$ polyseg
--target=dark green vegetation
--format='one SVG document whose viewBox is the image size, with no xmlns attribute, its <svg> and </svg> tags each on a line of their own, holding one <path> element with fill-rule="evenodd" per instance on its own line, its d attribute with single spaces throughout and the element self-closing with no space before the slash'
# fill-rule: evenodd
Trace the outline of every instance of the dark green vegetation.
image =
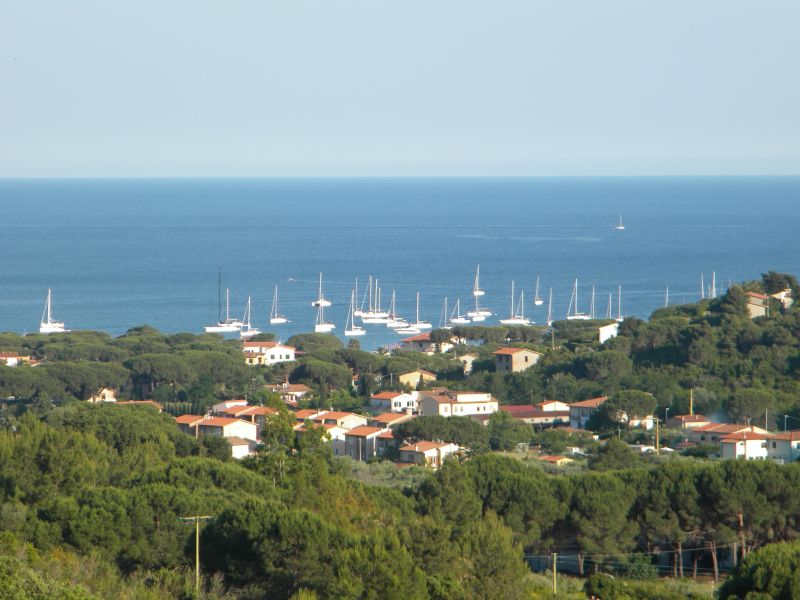
<svg viewBox="0 0 800 600">
<path fill-rule="evenodd" d="M 434 510 L 430 501 L 386 487 L 365 486 L 346 477 L 331 457 L 329 447 L 313 434 L 294 440 L 291 417 L 283 412 L 272 418 L 265 434 L 265 447 L 259 455 L 240 464 L 208 457 L 193 438 L 177 432 L 171 418 L 145 406 L 92 405 L 83 403 L 52 409 L 43 420 L 29 413 L 11 421 L 0 433 L 0 529 L 8 533 L 1 539 L 8 554 L 26 554 L 22 544 L 28 541 L 42 553 L 39 558 L 6 563 L 0 569 L 0 580 L 17 581 L 41 577 L 46 594 L 34 597 L 23 590 L 9 598 L 58 597 L 66 583 L 56 569 L 51 575 L 37 574 L 42 562 L 74 561 L 73 553 L 99 566 L 83 580 L 81 572 L 72 576 L 89 593 L 102 594 L 103 586 L 125 574 L 131 575 L 124 585 L 135 588 L 151 580 L 153 597 L 191 597 L 191 586 L 185 586 L 193 549 L 192 528 L 180 523 L 178 516 L 207 513 L 216 517 L 202 530 L 203 566 L 205 573 L 219 573 L 222 579 L 208 581 L 211 588 L 223 581 L 231 598 L 286 598 L 301 589 L 314 590 L 320 598 L 524 598 L 528 570 L 513 531 L 471 497 L 464 509 L 465 521 L 455 513 Z"/>
<path fill-rule="evenodd" d="M 588 576 L 587 591 L 601 591 L 604 598 L 683 598 L 695 593 L 654 580 L 655 574 L 709 575 L 741 562 L 721 597 L 796 597 L 797 549 L 772 543 L 800 539 L 800 465 L 686 459 L 645 461 L 616 439 L 591 453 L 590 470 L 562 476 L 488 450 L 510 450 L 533 439 L 549 452 L 561 452 L 569 441 L 559 432 L 534 432 L 500 414 L 485 428 L 470 421 L 420 418 L 402 426 L 408 439 L 457 438 L 472 450 L 464 464 L 449 462 L 436 474 L 393 475 L 386 467 L 352 467 L 333 458 L 315 429 L 295 440 L 289 416 L 282 412 L 270 420 L 259 455 L 238 464 L 227 459 L 227 447 L 215 440 L 198 441 L 178 432 L 171 418 L 145 406 L 94 406 L 81 402 L 103 386 L 117 387 L 126 398 L 154 397 L 175 412 L 197 412 L 222 398 L 246 395 L 255 400 L 274 402 L 261 386 L 289 377 L 315 387 L 317 404 L 342 408 L 361 408 L 374 390 L 397 387 L 393 376 L 421 366 L 438 374 L 437 385 L 490 391 L 503 402 L 528 403 L 546 398 L 570 401 L 606 394 L 613 408 L 687 413 L 689 389 L 694 389 L 695 411 L 760 422 L 765 412 L 799 416 L 800 322 L 797 310 L 772 306 L 770 318 L 748 319 L 741 288 L 734 288 L 721 299 L 656 311 L 651 321 L 625 320 L 618 338 L 600 347 L 594 340 L 594 323 L 558 323 L 552 340 L 539 329 L 472 328 L 451 331 L 483 343 L 455 350 L 477 352 L 476 372 L 466 377 L 454 356 L 386 355 L 345 347 L 332 336 L 304 335 L 289 341 L 307 353 L 297 363 L 269 368 L 245 368 L 237 343 L 206 335 L 165 335 L 140 327 L 117 339 L 89 331 L 49 336 L 0 334 L 0 351 L 17 351 L 45 361 L 39 367 L 0 367 L 0 398 L 15 397 L 0 414 L 0 588 L 8 598 L 192 598 L 192 531 L 177 516 L 213 514 L 201 537 L 207 598 L 421 598 L 457 599 L 547 597 L 521 557 L 544 563 L 553 551 Z M 520 343 L 545 353 L 539 365 L 519 374 L 494 373 L 491 352 L 500 343 Z M 792 279 L 768 273 L 757 289 L 796 284 Z M 352 371 L 359 373 L 359 389 L 351 391 Z"/>
</svg>

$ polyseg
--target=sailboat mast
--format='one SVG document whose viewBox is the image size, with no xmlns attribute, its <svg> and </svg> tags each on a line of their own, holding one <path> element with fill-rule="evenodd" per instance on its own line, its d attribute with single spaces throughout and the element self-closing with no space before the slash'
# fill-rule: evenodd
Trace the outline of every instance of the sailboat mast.
<svg viewBox="0 0 800 600">
<path fill-rule="evenodd" d="M 47 321 L 48 323 L 52 322 L 51 307 L 51 290 L 49 287 L 48 291 L 47 306 Z"/>
<path fill-rule="evenodd" d="M 510 307 L 510 318 L 514 319 L 514 283 L 515 283 L 512 279 L 511 286 Z"/>
<path fill-rule="evenodd" d="M 701 294 L 700 296 L 701 300 L 706 298 L 705 297 L 705 293 L 704 278 L 702 273 L 701 272 L 700 279 L 700 290 Z"/>
<path fill-rule="evenodd" d="M 420 296 L 418 291 L 416 294 L 416 323 L 420 323 L 419 314 L 419 300 Z"/>
<path fill-rule="evenodd" d="M 218 322 L 222 321 L 221 305 L 222 301 L 221 286 L 221 269 L 218 273 Z"/>
<path fill-rule="evenodd" d="M 590 310 L 590 318 L 593 319 L 595 318 L 595 287 L 593 284 L 592 289 L 591 297 Z"/>
<path fill-rule="evenodd" d="M 226 321 L 230 321 L 229 308 L 229 288 L 226 288 Z"/>
<path fill-rule="evenodd" d="M 550 287 L 549 292 L 548 310 L 547 319 L 547 325 L 549 326 L 552 322 L 552 287 Z"/>
<path fill-rule="evenodd" d="M 612 317 L 612 292 L 609 292 L 607 309 L 606 314 L 606 319 L 611 319 Z"/>
<path fill-rule="evenodd" d="M 665 302 L 664 306 L 667 307 L 669 306 L 669 286 L 666 287 L 665 296 Z"/>
<path fill-rule="evenodd" d="M 621 283 L 618 287 L 618 320 L 622 320 L 621 307 Z"/>
</svg>

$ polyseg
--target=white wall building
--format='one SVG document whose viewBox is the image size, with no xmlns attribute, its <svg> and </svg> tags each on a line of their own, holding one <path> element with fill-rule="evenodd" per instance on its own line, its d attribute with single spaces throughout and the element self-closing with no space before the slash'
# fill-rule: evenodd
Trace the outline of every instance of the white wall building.
<svg viewBox="0 0 800 600">
<path fill-rule="evenodd" d="M 422 394 L 419 401 L 419 411 L 421 415 L 426 416 L 438 415 L 447 417 L 454 416 L 487 416 L 499 410 L 499 402 L 488 393 L 481 392 L 441 390 L 432 395 Z"/>
</svg>

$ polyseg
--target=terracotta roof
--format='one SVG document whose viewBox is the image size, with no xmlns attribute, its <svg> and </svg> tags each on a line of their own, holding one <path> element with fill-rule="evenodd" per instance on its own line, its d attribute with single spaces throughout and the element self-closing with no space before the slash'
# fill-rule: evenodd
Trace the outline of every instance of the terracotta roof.
<svg viewBox="0 0 800 600">
<path fill-rule="evenodd" d="M 234 416 L 246 411 L 251 407 L 239 405 L 235 405 L 226 408 L 220 411 L 222 413 L 228 415 L 232 415 Z"/>
<path fill-rule="evenodd" d="M 420 333 L 422 334 L 415 335 L 401 340 L 401 343 L 409 342 L 424 341 L 430 341 L 430 333 Z"/>
<path fill-rule="evenodd" d="M 574 407 L 579 408 L 597 408 L 601 405 L 608 400 L 608 397 L 603 396 L 595 398 L 576 402 L 569 404 L 570 408 Z"/>
<path fill-rule="evenodd" d="M 381 439 L 394 439 L 394 435 L 392 431 L 390 429 L 379 434 L 377 437 Z"/>
<path fill-rule="evenodd" d="M 800 431 L 796 430 L 792 430 L 774 434 L 772 437 L 773 439 L 785 441 L 800 441 Z"/>
<path fill-rule="evenodd" d="M 346 432 L 345 436 L 366 437 L 381 432 L 383 428 L 374 427 L 366 426 L 360 426 L 350 430 Z"/>
<path fill-rule="evenodd" d="M 768 298 L 765 294 L 757 293 L 758 292 L 747 291 L 745 295 L 749 297 L 753 297 L 765 300 Z"/>
<path fill-rule="evenodd" d="M 0 358 L 20 358 L 19 354 L 15 352 L 0 352 Z"/>
<path fill-rule="evenodd" d="M 393 399 L 404 394 L 401 392 L 384 391 L 379 393 L 378 393 L 371 396 L 372 399 Z"/>
<path fill-rule="evenodd" d="M 314 409 L 302 409 L 295 412 L 294 415 L 297 419 L 303 420 L 308 418 L 312 418 L 316 416 L 320 413 L 324 414 L 327 411 L 321 411 Z"/>
<path fill-rule="evenodd" d="M 450 445 L 449 443 L 426 441 L 419 441 L 419 442 L 401 447 L 399 451 L 419 452 L 423 452 L 439 448 L 445 447 Z"/>
<path fill-rule="evenodd" d="M 382 423 L 387 424 L 387 425 L 399 420 L 407 420 L 414 417 L 414 415 L 408 415 L 404 413 L 385 413 L 375 416 L 369 420 Z"/>
<path fill-rule="evenodd" d="M 763 440 L 770 439 L 772 436 L 749 431 L 745 431 L 729 435 L 720 438 L 720 442 L 727 443 L 749 440 Z"/>
<path fill-rule="evenodd" d="M 538 457 L 539 460 L 551 463 L 556 463 L 563 460 L 568 457 L 556 455 L 544 455 Z"/>
<path fill-rule="evenodd" d="M 236 423 L 242 422 L 250 424 L 249 422 L 240 420 L 236 418 L 218 417 L 213 417 L 204 420 L 200 425 L 203 426 L 215 426 L 222 427 Z"/>
<path fill-rule="evenodd" d="M 313 420 L 317 421 L 331 419 L 339 419 L 350 416 L 361 416 L 351 412 L 333 411 L 328 411 L 323 414 L 313 418 Z"/>
<path fill-rule="evenodd" d="M 181 415 L 176 418 L 176 422 L 179 424 L 193 424 L 200 421 L 204 421 L 205 417 L 201 415 L 190 415 Z"/>
<path fill-rule="evenodd" d="M 230 436 L 225 438 L 231 446 L 250 446 L 251 442 L 242 438 L 234 436 Z"/>
<path fill-rule="evenodd" d="M 525 348 L 513 347 L 503 347 L 493 352 L 493 354 L 498 355 L 512 355 L 521 352 L 525 351 L 540 355 L 542 354 L 536 351 Z"/>
</svg>

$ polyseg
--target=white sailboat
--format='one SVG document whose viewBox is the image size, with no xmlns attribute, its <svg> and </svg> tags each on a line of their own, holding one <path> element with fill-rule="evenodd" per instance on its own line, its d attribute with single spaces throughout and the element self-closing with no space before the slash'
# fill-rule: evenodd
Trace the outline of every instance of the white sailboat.
<svg viewBox="0 0 800 600">
<path fill-rule="evenodd" d="M 416 318 L 415 322 L 410 324 L 410 326 L 419 330 L 427 330 L 432 329 L 432 324 L 426 321 L 420 320 L 419 306 L 420 296 L 419 291 L 416 294 Z"/>
<path fill-rule="evenodd" d="M 377 277 L 374 281 L 370 278 L 369 295 L 368 293 L 369 301 L 368 309 L 366 312 L 362 311 L 361 319 L 363 324 L 387 324 L 389 313 L 381 309 L 380 304 L 380 290 Z"/>
<path fill-rule="evenodd" d="M 619 220 L 618 222 L 614 227 L 615 230 L 624 230 L 626 226 L 624 226 L 621 214 L 619 216 Z"/>
<path fill-rule="evenodd" d="M 500 320 L 500 323 L 506 325 L 526 325 L 530 324 L 530 321 L 524 317 L 524 306 L 517 305 L 515 312 L 515 283 L 512 279 L 511 285 L 510 306 L 509 318 Z M 524 303 L 524 289 L 521 293 L 521 298 L 520 303 Z"/>
<path fill-rule="evenodd" d="M 618 322 L 622 322 L 623 318 L 621 308 L 621 283 L 618 287 L 618 312 L 617 316 L 615 320 Z"/>
<path fill-rule="evenodd" d="M 669 286 L 667 286 L 665 290 L 665 296 L 664 307 L 668 307 L 669 305 Z"/>
<path fill-rule="evenodd" d="M 314 331 L 317 333 L 330 333 L 335 327 L 334 323 L 325 320 L 324 313 L 324 306 L 321 305 L 317 307 L 317 314 L 315 322 L 315 327 Z"/>
<path fill-rule="evenodd" d="M 539 293 L 540 287 L 540 278 L 537 274 L 535 293 L 534 298 L 534 305 L 539 306 L 541 306 L 544 302 Z"/>
<path fill-rule="evenodd" d="M 220 319 L 216 325 L 208 326 L 204 327 L 205 332 L 214 333 L 234 333 L 240 331 L 243 325 L 242 321 L 230 317 L 230 297 L 229 288 L 226 288 L 226 305 L 225 318 L 224 320 Z"/>
<path fill-rule="evenodd" d="M 592 285 L 591 300 L 590 305 L 590 309 L 589 313 L 590 319 L 594 320 L 595 318 L 595 287 L 596 286 Z"/>
<path fill-rule="evenodd" d="M 613 296 L 612 292 L 609 292 L 607 309 L 605 318 L 610 320 L 611 318 L 612 320 L 612 296 Z"/>
<path fill-rule="evenodd" d="M 55 320 L 52 317 L 52 306 L 51 289 L 48 289 L 48 292 L 44 309 L 40 324 L 39 332 L 43 334 L 58 333 L 69 331 L 65 327 L 64 322 Z"/>
<path fill-rule="evenodd" d="M 353 308 L 353 315 L 359 317 L 363 317 L 363 310 L 366 299 L 367 293 L 365 289 L 365 293 L 359 308 Z M 354 300 L 358 300 L 358 276 L 355 279 L 355 286 L 353 292 Z M 370 278 L 370 287 L 371 285 L 371 276 Z"/>
<path fill-rule="evenodd" d="M 470 319 L 461 314 L 460 309 L 460 299 L 457 299 L 456 303 L 452 312 L 449 319 L 449 323 L 456 325 L 466 324 L 470 323 Z"/>
<path fill-rule="evenodd" d="M 474 322 L 481 322 L 486 320 L 486 318 L 492 316 L 491 311 L 485 308 L 481 308 L 480 303 L 480 297 L 485 296 L 485 291 L 480 288 L 480 283 L 479 279 L 480 275 L 480 265 L 477 265 L 472 294 L 475 300 L 475 305 L 474 310 L 467 312 L 467 316 Z"/>
<path fill-rule="evenodd" d="M 355 324 L 355 310 L 354 306 L 356 295 L 355 288 L 352 292 L 348 311 L 348 315 L 344 332 L 344 335 L 349 337 L 362 336 L 367 333 L 366 329 Z"/>
<path fill-rule="evenodd" d="M 240 330 L 240 339 L 248 339 L 261 333 L 261 330 L 252 326 L 251 319 L 251 297 L 248 296 L 245 312 L 242 320 L 243 324 Z"/>
<path fill-rule="evenodd" d="M 287 318 L 279 313 L 278 308 L 278 287 L 276 284 L 274 291 L 271 310 L 270 315 L 269 322 L 274 325 L 279 324 L 284 324 L 289 322 Z"/>
<path fill-rule="evenodd" d="M 389 328 L 396 329 L 403 328 L 409 325 L 407 321 L 398 315 L 396 309 L 396 295 L 395 290 L 393 290 L 391 300 L 389 314 L 386 321 L 386 326 Z"/>
<path fill-rule="evenodd" d="M 479 278 L 480 274 L 480 265 L 478 264 L 476 268 L 476 271 L 473 288 L 472 295 L 476 297 L 485 295 L 485 291 L 480 288 Z"/>
<path fill-rule="evenodd" d="M 323 290 L 323 275 L 320 271 L 319 278 L 318 298 L 311 303 L 312 306 L 317 307 L 329 307 L 333 304 L 324 297 Z"/>
<path fill-rule="evenodd" d="M 566 317 L 567 320 L 589 320 L 590 316 L 584 313 L 580 313 L 578 309 L 578 281 L 576 277 L 574 284 L 570 301 Z"/>
<path fill-rule="evenodd" d="M 443 302 L 443 306 L 439 321 L 439 329 L 452 329 L 452 325 L 449 324 L 448 319 L 449 314 L 448 309 L 448 298 L 449 297 L 445 296 Z"/>
</svg>

